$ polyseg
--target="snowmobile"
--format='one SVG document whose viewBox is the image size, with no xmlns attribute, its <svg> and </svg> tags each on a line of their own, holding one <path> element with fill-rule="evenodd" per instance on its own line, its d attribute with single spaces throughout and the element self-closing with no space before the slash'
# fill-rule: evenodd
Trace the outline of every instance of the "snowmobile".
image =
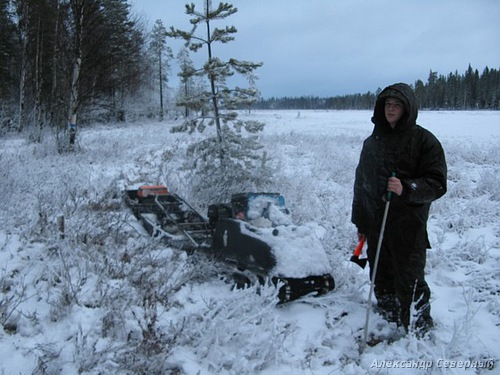
<svg viewBox="0 0 500 375">
<path fill-rule="evenodd" d="M 224 263 L 228 268 L 232 268 L 235 282 L 238 287 L 258 283 L 262 284 L 269 280 L 279 288 L 278 296 L 281 303 L 288 302 L 309 294 L 321 295 L 334 289 L 335 284 L 330 272 L 328 259 L 316 232 L 320 228 L 312 224 L 299 226 L 293 225 L 284 197 L 277 193 L 246 193 L 234 194 L 229 203 L 218 203 L 209 205 L 206 219 L 179 196 L 171 193 L 163 186 L 143 186 L 136 190 L 126 190 L 125 199 L 135 215 L 152 236 L 159 237 L 169 245 L 189 251 L 201 251 Z"/>
<path fill-rule="evenodd" d="M 234 276 L 239 285 L 249 284 L 258 281 L 262 283 L 268 278 L 276 285 L 282 284 L 279 290 L 280 301 L 290 301 L 313 292 L 317 295 L 327 293 L 335 287 L 334 280 L 330 273 L 329 263 L 321 242 L 315 232 L 318 228 L 313 225 L 296 226 L 292 224 L 290 213 L 286 207 L 284 197 L 277 193 L 241 193 L 232 195 L 230 203 L 209 205 L 208 215 L 210 224 L 215 228 L 212 245 L 214 255 L 225 262 L 234 265 L 237 270 Z"/>
</svg>

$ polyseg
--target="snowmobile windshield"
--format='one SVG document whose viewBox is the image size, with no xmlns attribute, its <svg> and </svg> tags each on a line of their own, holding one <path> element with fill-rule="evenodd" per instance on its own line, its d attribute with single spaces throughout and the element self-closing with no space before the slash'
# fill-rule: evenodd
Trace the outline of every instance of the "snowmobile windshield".
<svg viewBox="0 0 500 375">
<path fill-rule="evenodd" d="M 292 224 L 289 213 L 285 206 L 283 196 L 275 196 L 257 195 L 255 196 L 250 196 L 248 200 L 248 207 L 246 215 L 248 221 L 255 224 L 260 223 L 260 226 L 271 226 L 288 225 Z M 266 219 L 269 222 L 265 222 Z"/>
</svg>

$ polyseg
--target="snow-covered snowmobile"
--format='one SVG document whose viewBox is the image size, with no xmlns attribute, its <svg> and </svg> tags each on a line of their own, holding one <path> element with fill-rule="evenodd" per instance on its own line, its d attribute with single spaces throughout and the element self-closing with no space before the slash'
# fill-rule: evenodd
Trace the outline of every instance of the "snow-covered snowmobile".
<svg viewBox="0 0 500 375">
<path fill-rule="evenodd" d="M 320 228 L 314 224 L 298 226 L 292 224 L 289 212 L 285 205 L 284 197 L 276 193 L 241 193 L 232 196 L 231 203 L 211 205 L 208 212 L 209 222 L 215 227 L 212 245 L 212 250 L 217 257 L 228 263 L 233 264 L 239 271 L 234 273 L 238 284 L 252 283 L 256 281 L 263 282 L 268 278 L 277 285 L 281 284 L 279 296 L 281 301 L 293 300 L 310 293 L 323 294 L 334 288 L 334 280 L 330 273 L 329 261 L 317 234 Z"/>
<path fill-rule="evenodd" d="M 233 195 L 230 203 L 211 204 L 208 208 L 208 220 L 201 215 L 178 195 L 170 193 L 165 186 L 143 186 L 136 190 L 126 190 L 125 199 L 135 215 L 151 235 L 162 238 L 169 245 L 189 251 L 201 251 L 223 262 L 234 269 L 234 277 L 237 285 L 242 286 L 246 284 L 263 283 L 270 280 L 279 287 L 279 297 L 281 302 L 290 301 L 311 293 L 322 294 L 334 289 L 334 280 L 330 273 L 329 263 L 326 254 L 316 233 L 320 228 L 314 224 L 298 226 L 293 225 L 283 197 L 276 193 L 243 193 Z"/>
</svg>

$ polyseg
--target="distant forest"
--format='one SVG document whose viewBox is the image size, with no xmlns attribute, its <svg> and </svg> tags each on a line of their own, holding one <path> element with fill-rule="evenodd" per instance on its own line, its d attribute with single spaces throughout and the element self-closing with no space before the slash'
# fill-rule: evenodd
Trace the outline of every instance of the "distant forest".
<svg viewBox="0 0 500 375">
<path fill-rule="evenodd" d="M 421 109 L 437 110 L 441 109 L 446 110 L 500 110 L 500 71 L 486 67 L 481 74 L 470 65 L 463 75 L 457 72 L 439 76 L 437 72 L 431 70 L 426 83 L 418 79 L 413 85 Z M 314 96 L 289 97 L 262 99 L 254 105 L 254 109 L 334 109 L 338 110 L 353 109 L 372 109 L 380 89 L 375 92 L 368 92 L 364 94 L 355 94 L 323 98 Z"/>
<path fill-rule="evenodd" d="M 186 72 L 190 72 L 192 51 L 184 49 L 172 52 L 166 26 L 158 19 L 152 28 L 131 14 L 129 0 L 64 0 L 59 1 L 21 0 L 0 0 L 0 136 L 10 132 L 26 133 L 28 139 L 39 143 L 47 133 L 54 134 L 59 143 L 64 144 L 80 125 L 99 122 L 133 121 L 183 116 L 187 113 L 179 105 L 188 91 L 192 97 L 202 97 L 208 85 L 201 69 L 188 76 L 173 73 L 173 66 L 181 67 Z M 482 73 L 470 66 L 462 75 L 457 72 L 443 76 L 431 70 L 426 83 L 420 80 L 413 83 L 421 108 L 462 110 L 475 109 L 500 110 L 500 70 L 485 67 Z M 299 97 L 267 98 L 252 97 L 251 109 L 371 109 L 379 91 L 325 98 L 308 96 Z M 253 92 L 258 93 L 258 81 L 248 82 Z M 222 97 L 227 93 L 223 90 L 217 93 Z M 206 112 L 208 108 L 197 108 L 201 112 Z"/>
</svg>

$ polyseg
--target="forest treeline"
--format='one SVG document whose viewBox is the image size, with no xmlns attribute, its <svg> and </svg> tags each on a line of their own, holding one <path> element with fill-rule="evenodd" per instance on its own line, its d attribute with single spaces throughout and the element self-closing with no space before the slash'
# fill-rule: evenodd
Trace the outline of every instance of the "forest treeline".
<svg viewBox="0 0 500 375">
<path fill-rule="evenodd" d="M 39 141 L 47 129 L 66 140 L 68 131 L 75 127 L 77 122 L 113 121 L 125 119 L 131 103 L 139 104 L 145 93 L 152 90 L 154 79 L 155 55 L 152 51 L 146 27 L 133 17 L 127 0 L 0 0 L 0 134 L 10 131 L 24 132 L 31 141 Z M 144 98 L 145 103 L 151 98 Z"/>
<path fill-rule="evenodd" d="M 421 109 L 435 110 L 500 110 L 500 70 L 485 67 L 481 74 L 469 64 L 468 69 L 461 75 L 457 71 L 446 76 L 431 70 L 425 83 L 419 79 L 413 85 Z M 372 109 L 377 96 L 382 88 L 378 88 L 375 92 L 368 92 L 364 94 L 356 94 L 322 98 L 313 96 L 291 97 L 262 99 L 253 106 L 259 109 L 334 109 L 338 110 L 355 109 Z"/>
<path fill-rule="evenodd" d="M 32 141 L 39 141 L 47 130 L 66 139 L 73 125 L 92 122 L 129 121 L 146 117 L 162 119 L 164 115 L 183 116 L 183 109 L 175 106 L 183 92 L 198 90 L 202 93 L 209 83 L 194 80 L 189 82 L 182 76 L 172 76 L 171 65 L 181 66 L 189 61 L 189 51 L 177 51 L 176 57 L 170 48 L 166 29 L 158 19 L 152 28 L 132 13 L 128 0 L 0 0 L 0 135 L 11 131 L 24 132 Z M 431 109 L 500 109 L 500 71 L 485 67 L 482 73 L 470 66 L 463 74 L 453 73 L 444 76 L 432 71 L 426 82 L 418 80 L 414 85 L 421 107 Z M 326 98 L 313 97 L 260 99 L 252 104 L 252 108 L 273 109 L 367 109 L 372 107 L 378 91 Z M 175 12 L 183 11 L 183 7 L 175 8 Z"/>
</svg>

